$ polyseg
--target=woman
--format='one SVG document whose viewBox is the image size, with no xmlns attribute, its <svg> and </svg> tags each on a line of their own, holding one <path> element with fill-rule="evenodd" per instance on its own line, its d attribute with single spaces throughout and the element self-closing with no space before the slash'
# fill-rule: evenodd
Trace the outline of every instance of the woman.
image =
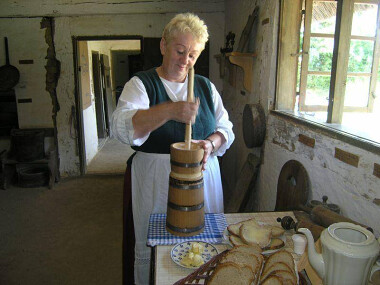
<svg viewBox="0 0 380 285">
<path fill-rule="evenodd" d="M 175 16 L 165 27 L 160 44 L 160 49 L 163 56 L 162 66 L 138 74 L 126 83 L 113 116 L 113 133 L 121 141 L 132 146 L 137 152 L 133 158 L 131 166 L 133 220 L 135 227 L 136 244 L 135 249 L 135 284 L 148 284 L 149 276 L 150 250 L 146 245 L 149 217 L 151 213 L 166 213 L 167 199 L 170 168 L 170 145 L 175 142 L 184 141 L 185 131 L 185 124 L 192 120 L 192 139 L 204 149 L 203 166 L 205 202 L 205 212 L 219 213 L 223 211 L 223 195 L 220 172 L 217 156 L 223 155 L 233 142 L 234 136 L 231 123 L 220 96 L 215 87 L 209 80 L 201 76 L 196 75 L 194 79 L 194 92 L 195 102 L 186 102 L 187 96 L 187 76 L 189 68 L 194 66 L 208 39 L 207 26 L 195 15 L 187 13 Z"/>
</svg>

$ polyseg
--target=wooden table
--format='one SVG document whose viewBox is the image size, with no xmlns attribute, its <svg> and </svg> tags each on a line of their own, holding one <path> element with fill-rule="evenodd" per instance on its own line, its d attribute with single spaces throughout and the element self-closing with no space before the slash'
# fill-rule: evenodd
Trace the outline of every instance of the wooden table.
<svg viewBox="0 0 380 285">
<path fill-rule="evenodd" d="M 173 246 L 174 245 L 168 246 L 157 246 L 153 249 L 154 267 L 153 277 L 155 285 L 165 285 L 172 284 L 190 274 L 193 270 L 184 268 L 179 266 L 172 261 L 170 256 L 170 252 Z M 232 224 L 255 217 L 254 218 L 258 221 L 268 224 L 280 226 L 279 222 L 277 222 L 277 217 L 291 216 L 296 222 L 293 212 L 261 212 L 259 213 L 246 213 L 226 214 L 226 219 L 228 224 Z M 285 232 L 286 242 L 285 249 L 291 252 L 297 263 L 300 259 L 300 256 L 293 253 L 293 243 L 291 237 L 294 233 L 294 230 L 289 230 Z M 224 244 L 214 245 L 220 253 L 229 247 Z"/>
</svg>

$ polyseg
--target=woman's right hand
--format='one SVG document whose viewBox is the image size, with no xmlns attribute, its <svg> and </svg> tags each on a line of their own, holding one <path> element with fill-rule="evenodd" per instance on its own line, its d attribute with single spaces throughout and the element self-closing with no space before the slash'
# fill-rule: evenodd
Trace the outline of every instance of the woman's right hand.
<svg viewBox="0 0 380 285">
<path fill-rule="evenodd" d="M 176 102 L 167 102 L 160 104 L 154 106 L 148 109 L 144 110 L 138 110 L 132 118 L 132 122 L 134 127 L 134 139 L 141 138 L 145 136 L 156 129 L 161 126 L 169 120 L 173 120 L 184 123 L 189 123 L 190 121 L 195 124 L 195 119 L 198 112 L 199 106 L 199 99 L 197 98 L 196 102 L 188 102 L 184 101 Z"/>
<path fill-rule="evenodd" d="M 196 116 L 198 112 L 199 106 L 199 98 L 197 98 L 196 102 L 188 102 L 184 101 L 174 102 L 172 104 L 172 112 L 173 120 L 184 123 L 188 123 L 191 121 L 192 124 L 196 123 L 195 122 Z"/>
</svg>

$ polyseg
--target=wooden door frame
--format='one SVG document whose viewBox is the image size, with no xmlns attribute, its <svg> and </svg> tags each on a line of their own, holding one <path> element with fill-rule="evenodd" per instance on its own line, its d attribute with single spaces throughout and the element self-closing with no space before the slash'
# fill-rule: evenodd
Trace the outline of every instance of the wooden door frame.
<svg viewBox="0 0 380 285">
<path fill-rule="evenodd" d="M 80 87 L 79 64 L 79 41 L 90 41 L 113 40 L 140 40 L 140 46 L 143 47 L 143 36 L 133 35 L 127 35 L 123 36 L 72 36 L 73 54 L 74 74 L 75 92 L 76 122 L 76 126 L 78 136 L 77 139 L 79 156 L 80 170 L 81 175 L 84 175 L 87 171 L 86 159 L 85 144 L 84 128 L 83 121 L 83 114 L 82 101 Z"/>
</svg>

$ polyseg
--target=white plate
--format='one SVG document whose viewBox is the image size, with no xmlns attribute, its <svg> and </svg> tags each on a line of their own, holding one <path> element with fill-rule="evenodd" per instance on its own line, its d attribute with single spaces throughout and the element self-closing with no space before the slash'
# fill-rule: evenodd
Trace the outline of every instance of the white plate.
<svg viewBox="0 0 380 285">
<path fill-rule="evenodd" d="M 172 248 L 171 253 L 171 257 L 173 261 L 174 262 L 178 265 L 185 268 L 194 269 L 199 268 L 199 266 L 188 266 L 181 263 L 181 260 L 188 254 L 192 247 L 193 242 L 194 243 L 198 243 L 202 245 L 203 245 L 204 249 L 202 256 L 204 263 L 208 262 L 211 258 L 217 255 L 218 253 L 217 249 L 211 244 L 201 241 L 186 241 L 188 242 L 184 242 L 177 244 Z"/>
<path fill-rule="evenodd" d="M 275 237 L 280 239 L 284 242 L 284 246 L 280 248 L 272 250 L 266 250 L 261 253 L 265 255 L 271 254 L 281 249 L 285 246 L 286 241 L 286 237 L 284 233 L 283 235 L 282 235 L 278 237 Z M 227 228 L 223 231 L 223 243 L 229 245 L 231 247 L 233 247 L 229 239 L 230 234 Z M 260 225 L 263 225 L 261 222 Z"/>
</svg>

